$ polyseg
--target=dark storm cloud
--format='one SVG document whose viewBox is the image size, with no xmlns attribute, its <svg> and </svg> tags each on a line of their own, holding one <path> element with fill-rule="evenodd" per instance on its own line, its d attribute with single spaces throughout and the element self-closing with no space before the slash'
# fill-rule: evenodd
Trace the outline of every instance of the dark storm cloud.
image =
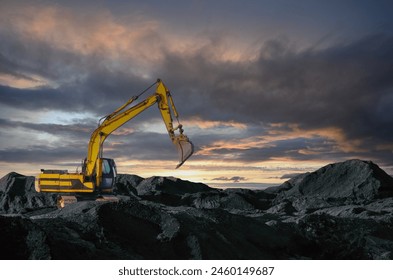
<svg viewBox="0 0 393 280">
<path fill-rule="evenodd" d="M 79 69 L 78 65 L 82 65 L 87 62 L 80 56 L 69 50 L 63 49 L 61 50 L 52 44 L 38 40 L 32 36 L 26 36 L 26 34 L 16 32 L 16 27 L 12 24 L 13 20 L 6 21 L 2 20 L 0 28 L 0 35 L 2 39 L 0 42 L 0 63 L 1 61 L 0 72 L 16 76 L 20 75 L 28 77 L 29 74 L 35 74 L 53 80 L 64 78 L 64 76 L 72 76 Z"/>
<path fill-rule="evenodd" d="M 59 146 L 55 148 L 49 148 L 48 146 L 34 145 L 33 146 L 21 148 L 13 148 L 4 150 L 0 150 L 0 157 L 1 161 L 12 163 L 29 163 L 52 164 L 60 162 L 64 162 L 68 161 L 78 163 L 82 158 L 85 152 L 85 150 L 81 148 L 77 145 L 65 146 Z"/>
<path fill-rule="evenodd" d="M 19 66 L 5 57 L 1 52 L 0 55 L 0 73 L 5 74 L 7 74 L 18 78 L 31 79 L 31 78 L 27 76 L 20 73 L 19 72 Z"/>
<path fill-rule="evenodd" d="M 83 103 L 79 101 L 84 97 L 72 93 L 64 92 L 60 89 L 46 88 L 22 89 L 14 88 L 0 85 L 0 96 L 1 98 L 0 105 L 23 110 L 36 110 L 40 111 L 57 110 L 65 111 L 70 113 L 83 110 Z"/>
<path fill-rule="evenodd" d="M 297 52 L 292 50 L 282 42 L 274 41 L 263 46 L 258 61 L 249 63 L 215 62 L 202 50 L 193 57 L 179 57 L 173 54 L 167 54 L 161 73 L 169 76 L 169 84 L 173 86 L 177 98 L 175 103 L 186 104 L 185 114 L 201 115 L 207 119 L 235 119 L 247 122 L 291 122 L 300 124 L 304 128 L 317 128 L 329 126 L 336 126 L 345 129 L 347 135 L 352 138 L 373 136 L 382 139 L 393 137 L 392 131 L 388 127 L 393 123 L 393 118 L 389 110 L 393 105 L 392 80 L 389 73 L 393 67 L 393 38 L 381 36 L 368 37 L 356 42 L 323 50 L 308 50 Z M 101 66 L 91 65 L 91 69 L 74 61 L 71 68 L 80 69 L 87 74 L 85 78 L 71 85 L 61 86 L 55 89 L 16 90 L 0 88 L 1 102 L 21 108 L 35 109 L 56 108 L 71 112 L 85 110 L 101 115 L 111 111 L 120 104 L 146 87 L 146 82 L 128 73 L 113 71 Z"/>
<path fill-rule="evenodd" d="M 245 121 L 292 122 L 303 124 L 307 127 L 319 127 L 342 124 L 348 128 L 355 123 L 353 135 L 364 134 L 359 123 L 377 121 L 391 122 L 393 117 L 383 113 L 392 101 L 392 92 L 393 80 L 390 73 L 393 66 L 393 37 L 374 35 L 357 41 L 320 50 L 309 49 L 297 51 L 292 49 L 289 43 L 278 41 L 271 41 L 264 44 L 256 61 L 246 62 L 215 62 L 202 50 L 194 56 L 184 57 L 168 54 L 163 69 L 171 69 L 170 80 L 189 97 L 196 96 L 207 101 L 203 106 L 197 103 L 199 110 L 216 118 L 225 119 L 221 114 L 230 112 L 237 118 Z"/>
<path fill-rule="evenodd" d="M 4 119 L 0 119 L 0 129 L 11 129 L 19 127 L 24 130 L 28 129 L 33 130 L 39 133 L 46 133 L 64 137 L 72 138 L 81 139 L 89 137 L 92 132 L 93 132 L 95 128 L 92 124 L 80 123 L 75 123 L 67 125 L 56 124 L 46 123 L 31 123 L 27 122 L 15 121 Z"/>
<path fill-rule="evenodd" d="M 75 73 L 69 76 L 65 73 L 61 74 L 59 78 L 54 78 L 53 83 L 59 83 L 60 85 L 54 87 L 50 85 L 42 86 L 34 88 L 21 89 L 0 85 L 0 106 L 5 105 L 12 108 L 41 111 L 50 110 L 58 110 L 71 113 L 76 112 L 89 112 L 100 117 L 111 112 L 132 97 L 138 94 L 156 80 L 146 81 L 138 78 L 133 74 L 110 70 L 103 66 L 88 64 L 86 65 L 82 62 L 76 61 L 67 66 L 78 72 L 81 78 L 75 77 Z M 1 69 L 3 73 L 19 78 L 34 80 L 27 74 L 20 73 L 31 73 L 31 69 L 28 69 L 22 66 L 8 68 L 5 66 Z M 63 52 L 58 52 L 56 56 L 49 64 L 63 64 L 61 59 Z M 43 75 L 44 78 L 52 79 L 51 75 Z M 72 82 L 62 82 L 63 79 L 70 79 Z M 41 75 L 46 71 L 37 71 Z M 34 58 L 34 53 L 30 55 Z"/>
<path fill-rule="evenodd" d="M 65 48 L 64 46 L 41 40 L 17 31 L 11 21 L 0 21 L 4 26 L 0 27 L 0 74 L 5 74 L 15 78 L 36 82 L 40 79 L 45 83 L 36 87 L 21 89 L 0 85 L 0 106 L 5 105 L 12 108 L 41 111 L 46 110 L 60 110 L 64 112 L 89 112 L 99 116 L 108 114 L 133 96 L 138 94 L 157 79 L 146 80 L 128 70 L 124 70 L 122 66 L 114 66 L 122 63 L 112 61 L 107 52 L 92 51 L 91 53 L 85 53 Z M 133 60 L 123 63 L 128 65 L 127 69 L 131 69 L 129 65 L 135 65 Z"/>
<path fill-rule="evenodd" d="M 62 111 L 68 113 L 91 113 L 97 116 L 104 116 L 114 110 L 133 96 L 134 96 L 142 90 L 135 91 L 132 87 L 122 86 L 122 81 L 118 79 L 119 87 L 117 90 L 108 90 L 112 85 L 104 85 L 102 90 L 95 90 L 98 84 L 103 84 L 103 81 L 95 83 L 81 85 L 63 86 L 58 88 L 38 87 L 40 88 L 19 89 L 0 85 L 0 106 L 5 106 L 17 109 L 26 110 L 35 110 L 39 112 L 54 110 Z M 139 83 L 143 90 L 146 84 Z"/>
<path fill-rule="evenodd" d="M 39 164 L 44 167 L 49 164 L 71 162 L 68 166 L 79 164 L 81 160 L 86 154 L 91 125 L 82 123 L 78 124 L 67 125 L 31 123 L 28 122 L 14 121 L 6 119 L 0 119 L 0 131 L 13 133 L 13 139 L 14 143 L 9 143 L 6 138 L 2 137 L 2 141 L 5 141 L 4 145 L 11 145 L 11 147 L 0 149 L 0 160 L 4 162 L 15 163 L 24 163 Z M 18 143 L 19 139 L 24 141 L 30 144 L 25 144 L 20 147 L 15 147 Z M 36 137 L 33 135 L 44 135 L 45 132 L 48 136 L 42 137 Z M 27 134 L 28 131 L 32 131 L 37 134 Z M 26 135 L 29 135 L 30 139 L 26 139 Z"/>
<path fill-rule="evenodd" d="M 275 40 L 265 43 L 261 48 L 257 61 L 241 62 L 217 62 L 210 58 L 208 52 L 202 51 L 193 56 L 181 57 L 174 54 L 167 55 L 163 69 L 174 69 L 170 78 L 173 83 L 184 91 L 187 96 L 203 101 L 203 106 L 197 102 L 190 104 L 192 109 L 187 112 L 194 114 L 199 114 L 211 119 L 234 119 L 248 123 L 293 123 L 304 129 L 321 129 L 329 127 L 341 128 L 348 141 L 361 140 L 364 148 L 369 150 L 371 155 L 381 144 L 390 144 L 393 137 L 393 115 L 390 108 L 393 108 L 393 80 L 391 75 L 393 68 L 393 37 L 382 34 L 368 36 L 353 42 L 346 42 L 322 49 L 309 49 L 295 50 L 289 42 Z M 392 151 L 388 149 L 384 160 L 388 160 Z M 192 94 L 189 89 L 194 89 Z"/>
</svg>

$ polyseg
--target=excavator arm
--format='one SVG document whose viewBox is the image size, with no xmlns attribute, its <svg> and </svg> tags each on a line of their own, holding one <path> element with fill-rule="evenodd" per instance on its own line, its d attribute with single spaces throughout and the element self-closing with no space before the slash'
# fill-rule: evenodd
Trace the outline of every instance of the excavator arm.
<svg viewBox="0 0 393 280">
<path fill-rule="evenodd" d="M 187 136 L 183 134 L 182 126 L 180 123 L 174 128 L 172 115 L 178 120 L 178 114 L 172 98 L 169 91 L 161 80 L 156 80 L 157 87 L 155 93 L 148 97 L 144 100 L 133 106 L 129 107 L 133 102 L 137 100 L 139 96 L 133 97 L 122 106 L 106 117 L 104 119 L 97 129 L 92 133 L 88 147 L 88 153 L 84 165 L 84 172 L 87 177 L 95 175 L 96 181 L 96 185 L 100 185 L 102 176 L 102 165 L 100 161 L 102 157 L 104 142 L 109 135 L 117 129 L 150 107 L 157 103 L 160 112 L 170 138 L 174 145 L 177 147 L 180 154 L 180 158 L 179 163 L 176 168 L 180 167 L 193 153 L 194 148 L 192 142 L 190 142 Z M 178 130 L 178 135 L 174 132 Z"/>
</svg>

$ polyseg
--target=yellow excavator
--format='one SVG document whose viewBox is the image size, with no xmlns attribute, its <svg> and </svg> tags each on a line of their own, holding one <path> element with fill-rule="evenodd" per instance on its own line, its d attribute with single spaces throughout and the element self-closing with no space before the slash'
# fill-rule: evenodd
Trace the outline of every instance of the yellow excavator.
<svg viewBox="0 0 393 280">
<path fill-rule="evenodd" d="M 174 104 L 171 94 L 162 81 L 159 78 L 156 82 L 138 95 L 133 97 L 120 107 L 110 114 L 100 119 L 98 127 L 92 134 L 88 146 L 87 157 L 83 160 L 81 172 L 70 173 L 66 170 L 57 170 L 41 169 L 41 173 L 36 178 L 35 188 L 37 192 L 59 193 L 58 205 L 61 209 L 67 204 L 76 202 L 81 199 L 117 200 L 113 194 L 113 190 L 117 173 L 115 161 L 112 159 L 103 157 L 103 143 L 110 134 L 135 117 L 139 114 L 155 104 L 157 104 L 170 138 L 179 151 L 179 162 L 176 168 L 178 168 L 193 154 L 194 150 L 193 144 L 183 132 L 183 128 L 178 119 L 178 113 Z M 155 85 L 157 86 L 155 92 L 144 100 L 135 105 L 131 106 L 139 97 Z M 173 116 L 177 121 L 177 127 L 173 126 Z"/>
</svg>

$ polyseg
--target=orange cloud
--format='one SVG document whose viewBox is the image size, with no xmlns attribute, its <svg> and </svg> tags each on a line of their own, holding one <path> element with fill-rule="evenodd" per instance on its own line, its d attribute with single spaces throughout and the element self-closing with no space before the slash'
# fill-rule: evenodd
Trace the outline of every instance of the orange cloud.
<svg viewBox="0 0 393 280">
<path fill-rule="evenodd" d="M 37 75 L 28 75 L 30 74 L 22 75 L 16 75 L 6 74 L 2 73 L 1 75 L 0 73 L 0 84 L 13 87 L 16 88 L 24 89 L 29 88 L 33 88 L 43 86 L 50 84 L 50 81 L 49 81 L 44 78 Z"/>
<path fill-rule="evenodd" d="M 257 147 L 261 148 L 264 147 L 272 147 L 276 146 L 275 142 L 283 140 L 292 140 L 300 138 L 313 139 L 319 137 L 326 138 L 329 144 L 333 143 L 334 147 L 337 152 L 351 153 L 352 152 L 364 152 L 364 149 L 361 148 L 362 140 L 349 140 L 342 129 L 335 127 L 329 127 L 318 129 L 302 129 L 296 124 L 277 123 L 270 126 L 274 129 L 269 129 L 265 135 L 255 136 L 240 139 L 228 140 L 219 140 L 207 146 L 202 147 L 197 153 L 198 155 L 211 156 L 213 155 L 215 150 L 222 149 L 226 149 L 245 150 Z M 313 147 L 313 148 L 302 149 L 298 151 L 300 154 L 313 155 L 319 154 L 323 149 L 322 147 L 318 148 Z M 236 155 L 232 153 L 231 155 L 223 155 L 223 157 L 236 157 Z"/>
<path fill-rule="evenodd" d="M 74 9 L 52 5 L 38 6 L 24 5 L 26 6 L 9 7 L 10 13 L 0 12 L 3 18 L 2 23 L 6 23 L 9 28 L 23 37 L 33 40 L 38 40 L 56 48 L 82 54 L 82 55 L 101 54 L 109 59 L 119 59 L 123 60 L 132 59 L 133 65 L 131 70 L 143 72 L 156 63 L 164 59 L 164 52 L 178 53 L 185 57 L 203 52 L 211 62 L 218 61 L 237 61 L 248 60 L 250 55 L 243 51 L 245 46 L 239 47 L 223 35 L 221 39 L 213 41 L 208 35 L 200 34 L 196 36 L 185 34 L 176 34 L 165 22 L 161 22 L 157 19 L 146 17 L 136 11 L 132 14 L 127 16 L 116 16 L 106 9 L 97 7 L 89 13 L 79 11 Z"/>
<path fill-rule="evenodd" d="M 64 7 L 50 6 L 28 6 L 24 7 L 18 7 L 18 12 L 8 19 L 13 23 L 11 27 L 22 36 L 35 40 L 41 41 L 57 48 L 79 53 L 84 54 L 103 53 L 112 58 L 132 56 L 134 58 L 153 60 L 159 58 L 157 55 L 159 47 L 154 39 L 158 34 L 157 30 L 159 23 L 154 20 L 144 18 L 137 16 L 132 20 L 128 19 L 120 20 L 107 11 L 102 9 L 87 14 Z"/>
<path fill-rule="evenodd" d="M 285 132 L 284 139 L 293 139 L 301 137 L 303 138 L 307 138 L 311 139 L 317 137 L 322 137 L 334 141 L 336 144 L 336 149 L 340 151 L 345 153 L 356 152 L 364 152 L 365 150 L 361 148 L 362 140 L 358 139 L 354 140 L 347 138 L 343 129 L 336 127 L 329 127 L 314 129 L 304 129 L 300 128 L 298 124 L 281 124 L 281 127 L 286 126 L 291 129 L 289 132 Z M 273 131 L 272 134 L 276 133 L 280 136 L 279 130 L 277 131 Z"/>
<path fill-rule="evenodd" d="M 247 125 L 243 123 L 237 122 L 232 120 L 230 121 L 216 121 L 204 120 L 198 117 L 197 117 L 192 118 L 187 120 L 187 125 L 192 126 L 196 126 L 203 129 L 213 128 L 222 126 L 227 127 L 232 127 L 241 130 L 247 129 Z"/>
</svg>

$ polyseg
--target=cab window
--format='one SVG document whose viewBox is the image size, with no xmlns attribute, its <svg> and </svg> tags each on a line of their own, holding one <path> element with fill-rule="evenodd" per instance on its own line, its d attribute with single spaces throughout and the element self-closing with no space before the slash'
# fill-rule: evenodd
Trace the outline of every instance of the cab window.
<svg viewBox="0 0 393 280">
<path fill-rule="evenodd" d="M 103 174 L 110 174 L 111 172 L 111 168 L 108 161 L 106 160 L 105 160 L 101 163 L 103 164 L 102 169 Z"/>
</svg>

